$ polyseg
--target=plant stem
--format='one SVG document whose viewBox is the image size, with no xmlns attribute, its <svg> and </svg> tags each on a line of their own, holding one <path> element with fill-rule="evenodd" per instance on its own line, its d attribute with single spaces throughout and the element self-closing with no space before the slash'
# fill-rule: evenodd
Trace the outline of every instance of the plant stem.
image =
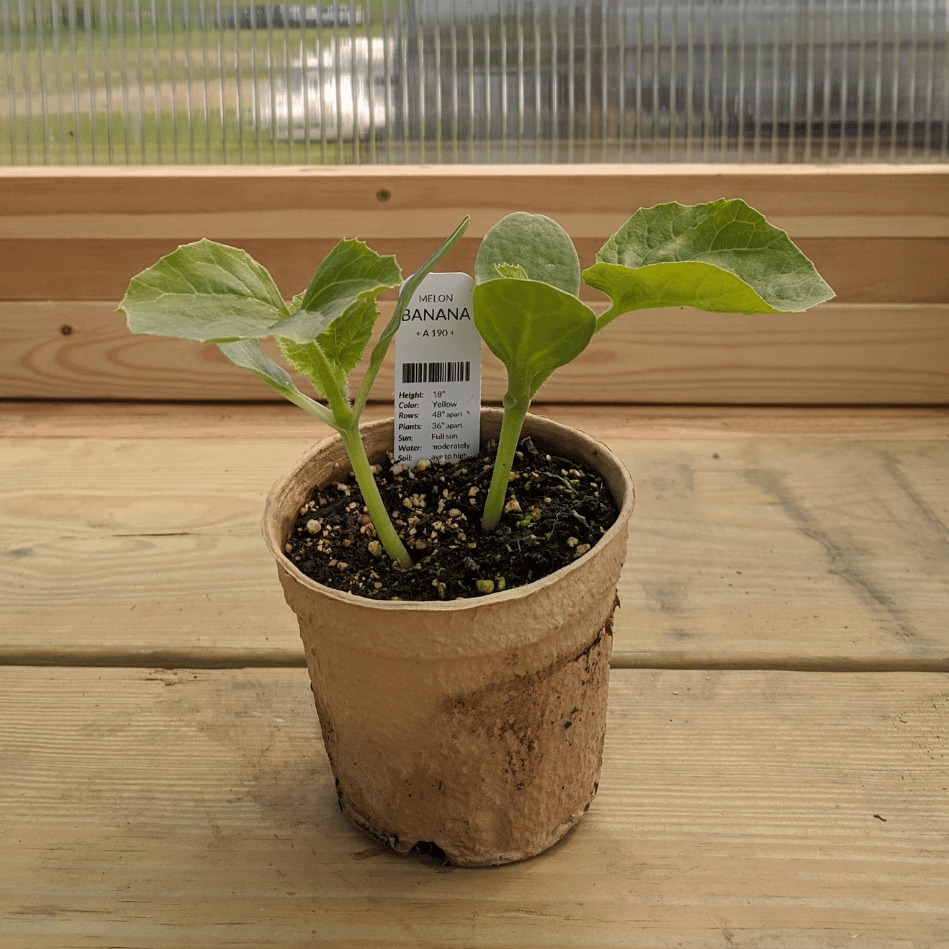
<svg viewBox="0 0 949 949">
<path fill-rule="evenodd" d="M 289 401 L 313 415 L 332 427 L 336 428 L 335 420 L 332 412 L 321 404 L 295 389 L 282 388 L 277 390 Z"/>
<path fill-rule="evenodd" d="M 529 398 L 505 404 L 494 469 L 483 513 L 482 524 L 482 531 L 488 533 L 497 526 L 501 518 L 514 458 L 522 427 L 530 402 Z M 505 403 L 509 402 L 506 396 Z"/>
<path fill-rule="evenodd" d="M 627 307 L 614 303 L 603 313 L 596 319 L 594 334 L 600 331 L 611 322 L 628 311 Z"/>
<path fill-rule="evenodd" d="M 318 345 L 314 344 L 311 353 L 313 380 L 319 390 L 325 392 L 331 413 L 330 425 L 339 433 L 353 468 L 353 472 L 379 539 L 390 558 L 407 570 L 413 565 L 412 557 L 398 535 L 387 511 L 376 482 L 359 431 L 359 414 L 353 410 L 331 365 Z"/>
<path fill-rule="evenodd" d="M 358 428 L 357 419 L 353 424 L 339 431 L 353 467 L 353 472 L 380 541 L 391 559 L 395 560 L 405 569 L 409 569 L 413 564 L 411 556 L 396 532 L 378 488 Z"/>
</svg>

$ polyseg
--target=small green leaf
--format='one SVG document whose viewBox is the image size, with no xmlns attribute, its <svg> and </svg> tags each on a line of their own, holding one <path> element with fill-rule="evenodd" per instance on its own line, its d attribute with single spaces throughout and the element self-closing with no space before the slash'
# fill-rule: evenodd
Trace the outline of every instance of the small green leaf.
<svg viewBox="0 0 949 949">
<path fill-rule="evenodd" d="M 281 352 L 294 367 L 309 378 L 319 393 L 329 397 L 332 391 L 346 392 L 346 377 L 359 362 L 369 342 L 378 313 L 376 298 L 380 292 L 398 284 L 402 275 L 393 257 L 382 257 L 358 240 L 344 240 L 339 242 L 319 266 L 306 291 L 293 299 L 290 310 L 291 314 L 278 328 Z"/>
<path fill-rule="evenodd" d="M 332 322 L 316 341 L 329 360 L 340 367 L 347 374 L 356 366 L 362 356 L 371 337 L 373 328 L 379 313 L 374 296 L 363 296 L 354 301 L 341 316 Z"/>
<path fill-rule="evenodd" d="M 301 393 L 288 373 L 264 353 L 260 341 L 256 339 L 217 343 L 224 356 L 236 366 L 251 370 L 285 398 L 331 425 L 335 425 L 334 416 L 328 409 Z"/>
<path fill-rule="evenodd" d="M 580 268 L 578 256 L 570 237 L 561 226 L 546 216 L 517 212 L 508 215 L 492 227 L 483 237 L 475 262 L 474 274 L 476 285 L 504 277 L 524 276 L 529 279 L 546 283 L 569 294 L 577 295 L 580 285 Z M 507 268 L 518 267 L 519 274 L 504 272 L 500 268 Z"/>
<path fill-rule="evenodd" d="M 306 291 L 302 291 L 295 295 L 288 304 L 288 316 L 292 316 L 300 310 Z"/>
<path fill-rule="evenodd" d="M 284 358 L 299 372 L 308 378 L 319 395 L 331 401 L 334 395 L 345 396 L 347 392 L 346 375 L 339 366 L 330 361 L 317 342 L 301 343 L 281 337 L 277 337 L 277 343 Z"/>
<path fill-rule="evenodd" d="M 785 232 L 768 223 L 762 215 L 740 200 L 723 200 L 687 207 L 674 202 L 637 211 L 597 254 L 597 263 L 583 273 L 584 282 L 608 295 L 613 302 L 605 322 L 624 312 L 652 307 L 691 306 L 722 313 L 800 312 L 834 296 L 811 263 L 790 240 Z"/>
<path fill-rule="evenodd" d="M 499 278 L 476 286 L 473 293 L 474 321 L 488 348 L 504 363 L 507 371 L 510 396 L 519 400 L 530 399 L 552 372 L 579 355 L 588 344 L 595 330 L 595 317 L 592 311 L 574 296 L 544 282 L 512 278 Z"/>
<path fill-rule="evenodd" d="M 359 240 L 341 240 L 319 266 L 301 300 L 298 308 L 278 329 L 279 335 L 303 343 L 321 336 L 335 320 L 344 317 L 361 323 L 369 315 L 364 305 L 354 307 L 357 302 L 373 301 L 380 292 L 398 285 L 401 280 L 401 273 L 394 257 L 378 255 Z M 359 331 L 339 331 L 351 341 L 361 335 Z M 372 312 L 373 321 L 378 313 Z M 362 354 L 361 350 L 353 365 Z M 367 335 L 363 347 L 368 341 Z"/>
<path fill-rule="evenodd" d="M 317 341 L 327 357 L 340 366 L 344 373 L 349 373 L 358 364 L 372 335 L 372 331 L 379 314 L 373 295 L 365 295 L 356 299 L 342 314 L 331 321 L 326 329 L 317 337 Z M 300 293 L 293 298 L 289 305 L 290 317 L 299 312 L 305 293 Z M 306 370 L 297 365 L 301 372 Z M 284 329 L 278 325 L 277 330 Z"/>
<path fill-rule="evenodd" d="M 281 394 L 298 391 L 293 379 L 281 366 L 269 359 L 263 351 L 258 339 L 221 343 L 217 344 L 223 355 L 234 365 L 254 372 Z"/>
<path fill-rule="evenodd" d="M 213 242 L 206 239 L 182 246 L 133 278 L 119 309 L 126 311 L 130 331 L 200 341 L 213 341 L 270 336 L 270 328 L 288 312 L 277 288 L 267 270 L 242 250 Z"/>
<path fill-rule="evenodd" d="M 381 256 L 359 240 L 345 239 L 340 241 L 320 264 L 305 292 L 301 305 L 302 309 L 317 311 L 330 300 L 343 296 L 350 297 L 397 286 L 401 279 L 401 272 L 393 256 Z"/>
</svg>

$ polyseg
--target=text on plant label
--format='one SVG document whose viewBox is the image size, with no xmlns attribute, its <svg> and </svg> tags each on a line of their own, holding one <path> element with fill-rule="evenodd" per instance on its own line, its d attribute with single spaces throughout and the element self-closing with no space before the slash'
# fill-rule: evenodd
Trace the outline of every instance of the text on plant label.
<svg viewBox="0 0 949 949">
<path fill-rule="evenodd" d="M 395 427 L 394 450 L 397 459 L 413 465 L 420 458 L 458 460 L 474 455 L 479 447 L 480 413 L 481 340 L 471 316 L 473 280 L 464 273 L 440 273 L 428 275 L 405 308 L 395 342 Z"/>
</svg>

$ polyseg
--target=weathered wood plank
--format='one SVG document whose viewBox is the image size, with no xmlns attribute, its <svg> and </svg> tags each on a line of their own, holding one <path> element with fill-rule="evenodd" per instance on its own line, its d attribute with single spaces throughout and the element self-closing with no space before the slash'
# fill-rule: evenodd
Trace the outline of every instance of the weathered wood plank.
<svg viewBox="0 0 949 949">
<path fill-rule="evenodd" d="M 623 455 L 637 481 L 637 507 L 623 579 L 633 605 L 617 648 L 635 658 L 668 647 L 691 657 L 775 655 L 862 657 L 931 654 L 949 668 L 949 489 L 945 450 L 929 444 L 904 443 L 903 450 L 886 443 L 844 444 L 749 441 L 692 446 L 668 442 Z"/>
<path fill-rule="evenodd" d="M 829 303 L 803 315 L 750 317 L 705 314 L 694 310 L 665 309 L 632 314 L 597 335 L 583 354 L 554 375 L 540 393 L 546 402 L 734 404 L 932 404 L 949 402 L 949 305 L 869 305 Z M 0 302 L 0 397 L 75 399 L 278 399 L 276 393 L 256 377 L 227 363 L 215 346 L 130 334 L 114 302 Z M 506 387 L 502 364 L 485 347 L 483 398 L 499 401 Z M 376 398 L 390 400 L 393 384 L 391 353 L 375 385 Z M 395 305 L 389 301 L 378 324 L 380 332 Z"/>
<path fill-rule="evenodd" d="M 289 297 L 306 285 L 316 263 L 341 236 L 359 236 L 384 253 L 396 253 L 404 269 L 415 269 L 467 213 L 473 218 L 467 236 L 444 262 L 447 268 L 470 269 L 480 236 L 508 211 L 519 209 L 552 215 L 574 236 L 585 266 L 603 242 L 636 208 L 672 200 L 687 204 L 739 195 L 792 235 L 834 288 L 840 302 L 898 303 L 947 301 L 946 247 L 949 242 L 949 172 L 938 166 L 846 166 L 814 168 L 795 166 L 585 166 L 338 168 L 54 168 L 0 169 L 0 300 L 119 300 L 130 277 L 183 242 L 206 237 L 242 246 L 268 267 Z"/>
<path fill-rule="evenodd" d="M 538 397 L 534 410 L 576 427 L 594 432 L 599 439 L 700 440 L 725 437 L 738 440 L 763 437 L 841 442 L 882 441 L 949 441 L 949 408 L 934 406 L 807 406 L 678 406 L 658 405 L 550 404 Z M 20 401 L 0 401 L 0 437 L 29 437 L 194 438 L 223 437 L 246 439 L 280 437 L 315 441 L 325 429 L 316 420 L 285 401 L 255 404 Z M 392 405 L 384 402 L 367 406 L 366 418 L 392 417 Z"/>
<path fill-rule="evenodd" d="M 120 301 L 132 277 L 192 237 L 158 239 L 148 236 L 115 240 L 98 230 L 86 239 L 0 239 L 0 300 Z M 945 303 L 949 295 L 949 279 L 944 263 L 949 252 L 949 237 L 797 237 L 795 241 L 834 290 L 839 303 L 902 304 Z M 399 237 L 374 238 L 350 226 L 325 239 L 289 237 L 259 238 L 230 237 L 214 232 L 195 233 L 194 238 L 206 237 L 242 248 L 269 270 L 277 285 L 288 299 L 306 287 L 316 267 L 342 236 L 361 238 L 380 254 L 393 254 L 406 275 L 418 268 L 461 221 L 460 213 L 446 229 L 433 238 Z M 472 272 L 480 238 L 465 236 L 443 260 L 442 269 Z M 583 267 L 592 266 L 597 252 L 613 231 L 604 227 L 601 236 L 574 240 Z M 506 210 L 523 209 L 515 200 Z"/>
<path fill-rule="evenodd" d="M 26 239 L 113 234 L 119 239 L 148 233 L 197 238 L 211 230 L 232 236 L 272 236 L 281 232 L 335 239 L 343 228 L 355 226 L 367 237 L 444 237 L 464 213 L 472 214 L 471 236 L 480 236 L 502 215 L 515 206 L 534 213 L 561 214 L 577 236 L 597 237 L 623 224 L 627 209 L 673 201 L 689 204 L 739 195 L 790 232 L 812 236 L 829 235 L 876 236 L 904 231 L 921 236 L 947 236 L 939 219 L 949 215 L 949 171 L 943 166 L 843 165 L 839 166 L 711 165 L 588 165 L 580 166 L 535 165 L 507 166 L 240 167 L 0 168 L 0 236 Z"/>
<path fill-rule="evenodd" d="M 752 437 L 720 431 L 681 441 L 608 432 L 607 442 L 624 459 L 638 485 L 615 637 L 616 662 L 630 664 L 869 663 L 949 667 L 949 450 L 944 427 L 942 441 L 841 441 Z M 294 617 L 284 605 L 258 526 L 266 490 L 312 439 L 301 437 L 180 437 L 170 428 L 160 438 L 7 438 L 0 461 L 0 578 L 2 653 L 7 661 L 106 661 L 154 661 L 156 649 L 201 663 L 233 662 L 243 651 L 251 662 L 300 661 Z"/>
<path fill-rule="evenodd" d="M 519 865 L 478 871 L 444 868 L 426 857 L 398 858 L 359 833 L 339 813 L 303 670 L 160 671 L 0 669 L 0 810 L 3 814 L 4 859 L 0 864 L 0 941 L 9 949 L 144 945 L 158 947 L 365 947 L 629 947 L 708 949 L 732 944 L 900 949 L 944 946 L 949 938 L 949 768 L 944 737 L 949 729 L 949 679 L 944 675 L 801 675 L 781 673 L 613 672 L 604 766 L 598 798 L 580 825 L 550 852 Z"/>
</svg>

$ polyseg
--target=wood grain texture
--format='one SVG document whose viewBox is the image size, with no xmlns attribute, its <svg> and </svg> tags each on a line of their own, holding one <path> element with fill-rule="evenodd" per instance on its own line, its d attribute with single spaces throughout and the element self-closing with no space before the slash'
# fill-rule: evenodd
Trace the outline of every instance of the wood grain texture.
<svg viewBox="0 0 949 949">
<path fill-rule="evenodd" d="M 563 214 L 577 236 L 599 236 L 603 226 L 617 228 L 629 214 L 623 210 L 672 201 L 690 204 L 738 195 L 780 224 L 805 229 L 804 221 L 824 222 L 810 227 L 827 234 L 846 233 L 847 222 L 860 218 L 871 227 L 890 229 L 883 221 L 898 222 L 914 219 L 916 233 L 932 234 L 935 222 L 949 214 L 949 170 L 939 165 L 898 166 L 652 165 L 591 165 L 451 166 L 296 167 L 0 168 L 0 236 L 35 238 L 55 236 L 57 223 L 85 236 L 101 236 L 103 219 L 132 225 L 137 232 L 144 216 L 150 230 L 160 230 L 163 219 L 216 217 L 231 234 L 254 234 L 254 225 L 266 227 L 264 214 L 305 214 L 295 229 L 306 236 L 337 237 L 340 220 L 361 224 L 366 237 L 406 236 L 408 221 L 413 237 L 439 237 L 449 233 L 463 214 L 472 214 L 471 236 L 479 236 L 513 206 L 535 213 Z"/>
<path fill-rule="evenodd" d="M 146 226 L 135 238 L 113 239 L 100 230 L 86 238 L 0 239 L 0 300 L 108 300 L 121 301 L 131 278 L 183 243 L 203 236 L 242 248 L 269 270 L 279 288 L 288 299 L 306 287 L 315 269 L 342 236 L 360 237 L 380 254 L 394 254 L 405 275 L 414 272 L 460 222 L 459 214 L 447 228 L 430 238 L 402 237 L 374 238 L 352 227 L 338 229 L 330 238 L 229 236 L 215 231 L 154 239 Z M 949 298 L 949 279 L 945 265 L 949 250 L 949 237 L 879 236 L 796 237 L 795 242 L 812 261 L 842 303 L 945 303 Z M 465 236 L 443 260 L 442 269 L 472 272 L 480 238 Z M 583 267 L 593 265 L 596 253 L 614 230 L 606 226 L 596 238 L 578 238 L 574 241 Z"/>
<path fill-rule="evenodd" d="M 194 948 L 319 946 L 335 949 L 375 947 L 595 947 L 717 949 L 731 945 L 877 949 L 942 949 L 949 944 L 949 765 L 944 738 L 949 727 L 949 678 L 944 675 L 800 675 L 781 673 L 613 672 L 604 765 L 598 798 L 580 825 L 548 853 L 522 864 L 476 872 L 446 868 L 425 857 L 398 858 L 359 833 L 339 814 L 304 670 L 153 671 L 1 669 L 0 674 L 0 798 L 5 856 L 0 866 L 0 940 L 6 949 L 127 946 Z"/>
<path fill-rule="evenodd" d="M 383 253 L 396 253 L 405 271 L 414 270 L 467 213 L 472 219 L 467 235 L 445 261 L 446 269 L 470 270 L 480 237 L 507 212 L 517 209 L 552 215 L 575 237 L 583 265 L 636 208 L 674 200 L 686 204 L 740 195 L 798 242 L 845 303 L 937 303 L 949 300 L 945 262 L 949 240 L 949 172 L 940 166 L 849 166 L 819 168 L 766 166 L 589 166 L 334 168 L 0 168 L 0 300 L 120 300 L 130 278 L 181 243 L 206 237 L 241 246 L 267 266 L 288 298 L 306 286 L 316 264 L 341 236 L 359 236 Z"/>
<path fill-rule="evenodd" d="M 662 309 L 629 315 L 606 328 L 574 362 L 558 371 L 540 392 L 544 402 L 777 404 L 936 404 L 949 402 L 949 305 L 870 305 L 829 303 L 801 316 L 747 316 L 707 314 L 693 309 Z M 130 334 L 115 302 L 0 302 L 0 398 L 234 400 L 280 399 L 264 382 L 227 362 L 214 345 Z M 500 401 L 505 389 L 504 366 L 485 348 L 483 394 L 486 401 Z M 393 381 L 391 353 L 373 391 L 379 400 L 391 399 Z M 395 304 L 386 302 L 378 326 L 381 331 Z"/>
<path fill-rule="evenodd" d="M 949 669 L 949 444 L 945 415 L 935 417 L 931 440 L 873 440 L 866 429 L 849 439 L 771 437 L 721 427 L 688 439 L 672 424 L 662 437 L 631 432 L 632 418 L 599 416 L 599 426 L 581 425 L 620 454 L 638 484 L 628 557 L 622 577 L 614 647 L 618 664 L 808 664 Z M 191 657 L 197 663 L 301 661 L 294 617 L 282 602 L 275 573 L 258 534 L 265 491 L 316 436 L 260 432 L 245 438 L 238 410 L 218 424 L 231 434 L 180 435 L 173 424 L 145 438 L 77 432 L 5 439 L 0 457 L 0 653 L 5 661 L 154 662 L 161 656 Z M 839 416 L 836 430 L 849 430 Z"/>
<path fill-rule="evenodd" d="M 616 438 L 670 440 L 747 439 L 765 437 L 847 443 L 866 441 L 949 441 L 949 407 L 927 406 L 900 407 L 886 406 L 743 406 L 550 404 L 538 398 L 533 410 L 569 425 L 594 432 L 600 440 Z M 317 439 L 325 429 L 314 419 L 288 403 L 199 403 L 0 401 L 0 438 L 34 437 L 191 438 L 225 437 L 247 439 L 280 437 L 301 439 L 301 444 Z M 392 416 L 391 403 L 370 403 L 366 410 L 366 420 Z"/>
</svg>

